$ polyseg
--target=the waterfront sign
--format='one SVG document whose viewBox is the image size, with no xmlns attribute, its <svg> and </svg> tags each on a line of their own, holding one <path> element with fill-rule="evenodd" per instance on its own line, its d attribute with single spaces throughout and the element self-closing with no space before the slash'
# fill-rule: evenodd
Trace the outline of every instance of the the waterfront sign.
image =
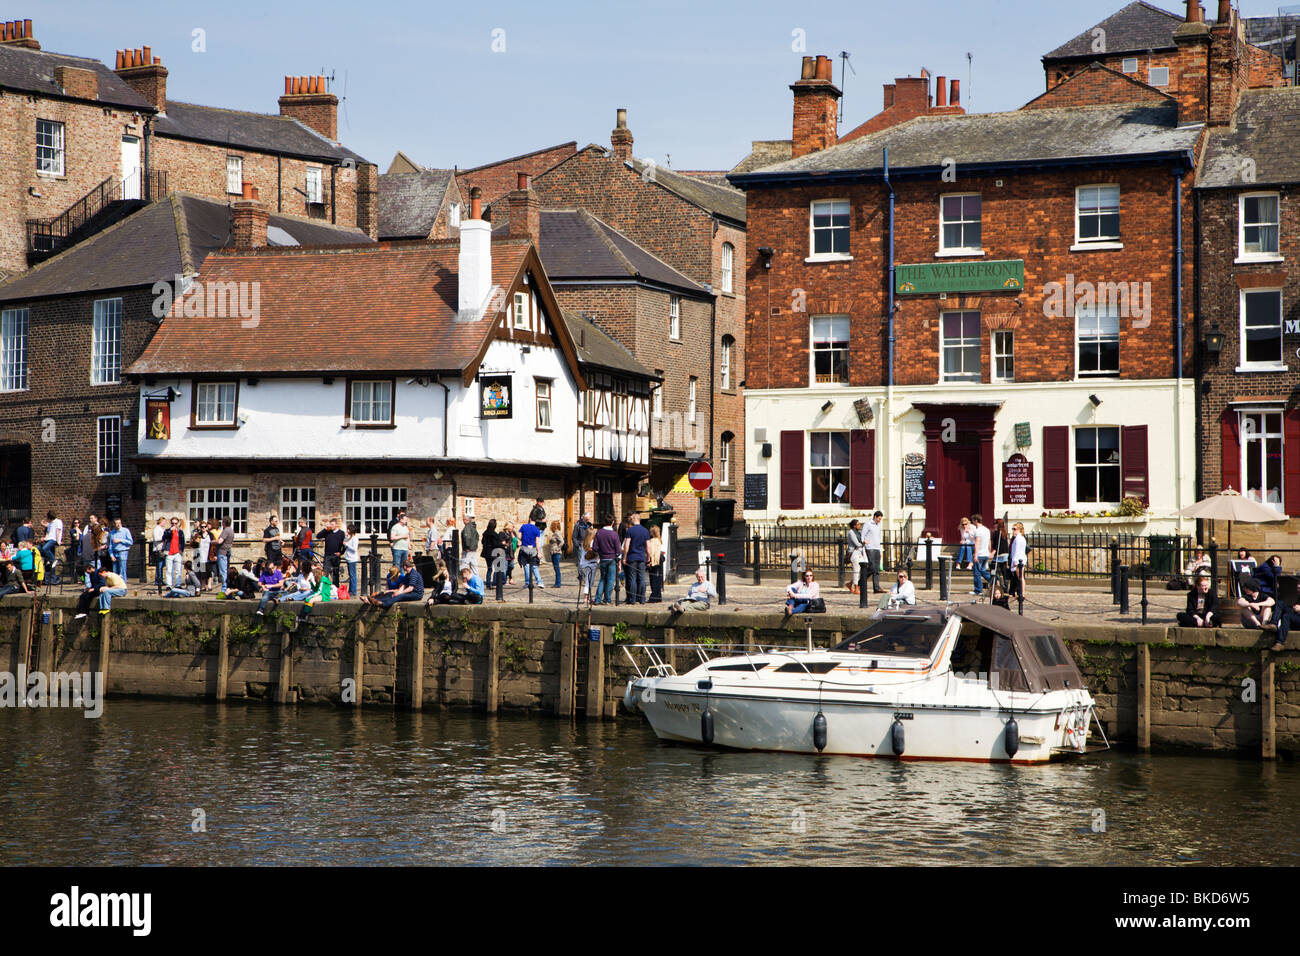
<svg viewBox="0 0 1300 956">
<path fill-rule="evenodd" d="M 984 262 L 958 262 L 900 265 L 896 266 L 896 292 L 900 294 L 925 294 L 985 291 L 1018 291 L 1024 289 L 1024 260 L 1001 260 Z"/>
</svg>

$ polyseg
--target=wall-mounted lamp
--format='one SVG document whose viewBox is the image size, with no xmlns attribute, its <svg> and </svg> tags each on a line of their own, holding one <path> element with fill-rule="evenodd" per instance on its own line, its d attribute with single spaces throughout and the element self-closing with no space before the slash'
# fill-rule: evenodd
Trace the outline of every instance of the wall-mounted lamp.
<svg viewBox="0 0 1300 956">
<path fill-rule="evenodd" d="M 434 479 L 439 481 L 443 478 L 443 474 L 440 469 L 436 469 L 433 474 Z"/>
<path fill-rule="evenodd" d="M 254 377 L 248 379 L 247 383 L 249 387 L 256 387 L 259 383 L 259 379 Z"/>
<path fill-rule="evenodd" d="M 31 197 L 38 198 L 43 198 L 41 192 L 34 186 L 28 187 L 28 192 Z"/>
<path fill-rule="evenodd" d="M 323 376 L 323 384 L 330 387 L 334 382 L 334 376 Z"/>
<path fill-rule="evenodd" d="M 246 425 L 249 419 L 248 413 L 241 412 L 238 416 L 238 421 L 241 426 Z"/>
<path fill-rule="evenodd" d="M 830 411 L 834 406 L 834 402 L 832 400 L 828 400 L 822 404 L 821 409 L 821 413 L 826 413 Z"/>
<path fill-rule="evenodd" d="M 1102 403 L 1102 399 L 1095 394 L 1090 394 L 1089 399 L 1090 403 L 1095 407 L 1093 408 L 1100 406 Z"/>
<path fill-rule="evenodd" d="M 1211 329 L 1206 332 L 1204 343 L 1207 355 L 1217 358 L 1222 350 L 1225 336 L 1216 323 Z"/>
<path fill-rule="evenodd" d="M 139 479 L 142 484 L 148 484 L 150 480 L 150 476 L 146 473 L 139 474 Z"/>
<path fill-rule="evenodd" d="M 758 252 L 763 261 L 763 269 L 770 269 L 771 265 L 771 261 L 776 251 L 771 247 L 764 246 L 759 248 Z"/>
<path fill-rule="evenodd" d="M 531 345 L 523 345 L 521 348 L 521 353 L 526 355 L 531 352 Z"/>
</svg>

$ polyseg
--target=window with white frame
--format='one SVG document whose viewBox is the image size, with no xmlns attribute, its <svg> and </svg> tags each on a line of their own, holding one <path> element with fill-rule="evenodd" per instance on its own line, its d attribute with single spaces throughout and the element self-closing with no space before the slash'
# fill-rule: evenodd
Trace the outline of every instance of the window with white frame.
<svg viewBox="0 0 1300 956">
<path fill-rule="evenodd" d="M 1148 72 L 1148 85 L 1159 88 L 1168 86 L 1170 72 L 1168 67 L 1151 67 Z"/>
<path fill-rule="evenodd" d="M 945 312 L 941 314 L 942 340 L 942 365 L 941 382 L 981 382 L 981 316 L 979 312 L 965 311 L 961 312 Z"/>
<path fill-rule="evenodd" d="M 513 324 L 515 328 L 524 329 L 529 328 L 529 295 L 525 292 L 516 292 L 514 296 L 512 313 L 513 317 Z"/>
<path fill-rule="evenodd" d="M 1276 369 L 1284 367 L 1283 342 L 1282 293 L 1280 289 L 1268 290 L 1249 289 L 1241 291 L 1241 340 L 1242 344 L 1241 365 L 1246 368 Z"/>
<path fill-rule="evenodd" d="M 27 339 L 28 341 L 29 310 L 25 309 L 7 309 L 0 313 L 0 391 L 14 391 L 28 389 Z"/>
<path fill-rule="evenodd" d="M 356 526 L 363 535 L 375 534 L 386 535 L 395 515 L 407 507 L 407 489 L 403 487 L 353 487 L 344 489 L 344 519 L 346 524 Z"/>
<path fill-rule="evenodd" d="M 97 474 L 101 476 L 109 476 L 121 474 L 121 416 L 99 416 L 97 420 Z"/>
<path fill-rule="evenodd" d="M 1110 307 L 1104 310 L 1095 308 L 1078 308 L 1076 315 L 1077 343 L 1077 358 L 1076 365 L 1078 377 L 1119 376 L 1119 315 L 1117 309 Z"/>
<path fill-rule="evenodd" d="M 91 379 L 92 385 L 119 384 L 121 367 L 121 332 L 123 300 L 119 298 L 95 300 L 93 305 Z"/>
<path fill-rule="evenodd" d="M 670 296 L 669 309 L 669 338 L 675 340 L 679 340 L 681 336 L 680 315 L 680 296 Z"/>
<path fill-rule="evenodd" d="M 242 171 L 242 156 L 228 156 L 226 162 L 226 191 L 230 194 L 242 195 L 243 176 Z"/>
<path fill-rule="evenodd" d="M 1139 59 L 1135 57 L 1130 57 L 1122 59 L 1122 68 L 1121 72 L 1125 74 L 1132 74 L 1138 72 L 1139 68 Z"/>
<path fill-rule="evenodd" d="M 354 424 L 364 425 L 369 424 L 387 425 L 393 423 L 393 405 L 392 400 L 393 384 L 392 380 L 366 381 L 368 380 L 352 381 L 350 385 L 349 420 Z"/>
<path fill-rule="evenodd" d="M 305 172 L 305 179 L 307 202 L 312 203 L 324 203 L 323 194 L 322 171 L 320 167 L 308 167 Z"/>
<path fill-rule="evenodd" d="M 847 493 L 850 471 L 850 436 L 848 432 L 809 432 L 809 464 L 811 503 L 816 504 L 841 503 Z"/>
<path fill-rule="evenodd" d="M 300 518 L 306 518 L 309 527 L 314 527 L 316 522 L 316 488 L 312 486 L 286 486 L 281 488 L 280 503 L 280 527 L 291 531 L 297 528 L 297 523 Z"/>
<path fill-rule="evenodd" d="M 1117 503 L 1121 500 L 1120 432 L 1119 427 L 1077 427 L 1075 431 L 1075 460 L 1076 500 L 1080 503 Z"/>
<path fill-rule="evenodd" d="M 1283 511 L 1283 485 L 1284 481 L 1283 454 L 1283 409 L 1275 408 L 1245 411 L 1239 413 L 1242 494 L 1257 502 L 1273 507 L 1279 512 Z"/>
<path fill-rule="evenodd" d="M 725 431 L 721 437 L 719 449 L 719 481 L 721 486 L 727 486 L 731 485 L 730 464 L 732 453 L 733 434 Z"/>
<path fill-rule="evenodd" d="M 536 430 L 548 431 L 552 430 L 552 390 L 553 382 L 549 379 L 535 379 L 536 395 Z"/>
<path fill-rule="evenodd" d="M 816 316 L 811 319 L 811 331 L 810 335 L 813 385 L 837 384 L 849 384 L 849 340 L 850 336 L 849 317 L 845 315 Z"/>
<path fill-rule="evenodd" d="M 992 380 L 996 382 L 1014 382 L 1014 332 L 1009 330 L 1000 330 L 992 332 Z"/>
<path fill-rule="evenodd" d="M 61 176 L 65 174 L 65 128 L 64 123 L 50 120 L 36 119 L 36 168 L 39 173 Z"/>
<path fill-rule="evenodd" d="M 665 386 L 663 379 L 664 374 L 663 370 L 656 370 L 655 373 L 661 380 L 653 386 L 652 411 L 655 418 L 662 418 L 664 413 L 663 410 L 663 397 Z"/>
<path fill-rule="evenodd" d="M 848 257 L 850 253 L 850 203 L 846 200 L 822 200 L 811 203 L 810 230 L 811 257 Z"/>
<path fill-rule="evenodd" d="M 235 424 L 237 389 L 236 382 L 200 382 L 195 385 L 194 400 L 195 424 L 199 426 L 230 426 Z"/>
<path fill-rule="evenodd" d="M 728 294 L 733 293 L 733 272 L 734 246 L 730 243 L 723 243 L 721 251 L 721 269 L 720 282 L 722 292 Z"/>
<path fill-rule="evenodd" d="M 721 341 L 720 362 L 719 368 L 720 374 L 720 387 L 724 390 L 731 389 L 731 367 L 734 338 L 729 335 L 724 335 Z"/>
<path fill-rule="evenodd" d="M 236 535 L 248 535 L 248 512 L 249 492 L 247 488 L 189 488 L 187 495 L 187 513 L 188 523 L 192 527 L 198 522 L 203 521 L 219 523 L 223 518 L 230 518 L 232 532 Z"/>
<path fill-rule="evenodd" d="M 1279 256 L 1279 222 L 1280 198 L 1278 193 L 1262 194 L 1245 194 L 1239 197 L 1239 258 L 1247 259 L 1252 258 L 1273 259 Z"/>
<path fill-rule="evenodd" d="M 1076 191 L 1076 242 L 1080 244 L 1095 242 L 1114 242 L 1120 239 L 1120 187 L 1116 185 L 1080 186 Z"/>
<path fill-rule="evenodd" d="M 982 253 L 982 203 L 980 194 L 959 194 L 941 196 L 941 252 Z"/>
<path fill-rule="evenodd" d="M 688 395 L 688 421 L 693 425 L 696 421 L 696 413 L 697 407 L 696 403 L 697 389 L 697 378 L 693 376 L 689 378 Z"/>
</svg>

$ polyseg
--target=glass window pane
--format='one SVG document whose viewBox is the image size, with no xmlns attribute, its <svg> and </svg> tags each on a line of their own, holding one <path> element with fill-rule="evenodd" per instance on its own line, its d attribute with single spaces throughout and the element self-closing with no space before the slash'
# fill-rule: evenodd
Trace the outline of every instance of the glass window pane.
<svg viewBox="0 0 1300 956">
<path fill-rule="evenodd" d="M 813 467 L 824 467 L 830 464 L 829 433 L 817 432 L 810 434 L 810 461 Z"/>
<path fill-rule="evenodd" d="M 831 433 L 831 465 L 846 467 L 850 464 L 850 441 L 848 433 L 842 432 Z"/>
</svg>

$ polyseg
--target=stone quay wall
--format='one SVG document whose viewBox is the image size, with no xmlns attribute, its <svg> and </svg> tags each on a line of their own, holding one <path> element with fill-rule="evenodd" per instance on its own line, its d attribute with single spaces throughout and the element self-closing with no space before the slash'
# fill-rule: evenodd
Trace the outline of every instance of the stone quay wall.
<svg viewBox="0 0 1300 956">
<path fill-rule="evenodd" d="M 139 696 L 344 706 L 505 710 L 590 719 L 629 717 L 619 704 L 628 678 L 636 675 L 623 646 L 638 643 L 675 645 L 664 657 L 683 673 L 697 662 L 696 643 L 720 652 L 716 645 L 802 646 L 806 639 L 804 620 L 723 608 L 671 618 L 667 611 L 614 608 L 578 611 L 556 605 L 398 606 L 383 613 L 351 603 L 320 603 L 299 622 L 296 609 L 275 608 L 259 619 L 252 603 L 118 597 L 110 614 L 76 620 L 72 596 L 10 596 L 0 602 L 0 669 L 104 672 L 109 697 Z M 1237 629 L 1198 631 L 1165 626 L 1067 625 L 1060 628 L 1098 704 L 1098 715 L 1111 742 L 1140 748 L 1235 752 L 1268 758 L 1300 751 L 1300 655 L 1262 650 L 1273 637 Z M 865 615 L 813 615 L 813 642 L 820 647 L 844 639 L 868 623 Z"/>
</svg>

